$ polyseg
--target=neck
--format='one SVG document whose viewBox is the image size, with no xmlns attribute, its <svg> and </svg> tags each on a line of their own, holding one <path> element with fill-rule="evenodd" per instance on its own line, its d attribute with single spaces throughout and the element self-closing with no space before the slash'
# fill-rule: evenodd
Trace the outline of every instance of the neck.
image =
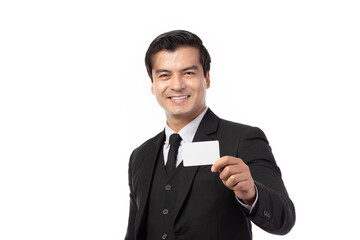
<svg viewBox="0 0 360 240">
<path fill-rule="evenodd" d="M 175 132 L 177 133 L 184 127 L 192 121 L 197 117 L 205 110 L 206 106 L 205 106 L 200 111 L 193 115 L 189 116 L 182 116 L 176 117 L 167 115 L 167 123 L 170 128 Z"/>
<path fill-rule="evenodd" d="M 168 126 L 175 132 L 177 133 L 184 127 L 194 119 L 185 121 L 182 119 L 181 121 L 175 120 L 174 119 L 170 120 L 168 118 L 167 122 Z"/>
</svg>

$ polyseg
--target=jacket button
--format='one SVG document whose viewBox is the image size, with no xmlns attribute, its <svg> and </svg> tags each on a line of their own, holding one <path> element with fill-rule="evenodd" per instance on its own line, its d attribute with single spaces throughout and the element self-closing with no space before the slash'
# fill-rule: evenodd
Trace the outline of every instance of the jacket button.
<svg viewBox="0 0 360 240">
<path fill-rule="evenodd" d="M 169 184 L 165 186 L 165 190 L 167 191 L 171 190 L 171 184 L 170 186 Z"/>
<path fill-rule="evenodd" d="M 162 235 L 162 239 L 167 239 L 168 237 L 169 236 L 165 233 Z"/>
<path fill-rule="evenodd" d="M 266 218 L 270 219 L 271 218 L 271 214 L 265 210 L 264 210 L 263 214 Z"/>
<path fill-rule="evenodd" d="M 167 215 L 169 211 L 167 210 L 169 209 L 163 209 L 162 213 L 165 215 Z"/>
</svg>

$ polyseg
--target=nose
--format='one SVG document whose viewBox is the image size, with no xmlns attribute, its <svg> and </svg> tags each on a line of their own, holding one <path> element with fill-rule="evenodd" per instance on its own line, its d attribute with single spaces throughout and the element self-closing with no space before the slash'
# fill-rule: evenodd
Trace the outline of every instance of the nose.
<svg viewBox="0 0 360 240">
<path fill-rule="evenodd" d="M 172 78 L 170 80 L 170 89 L 176 91 L 180 91 L 185 88 L 185 85 L 183 80 L 181 76 L 177 74 L 174 74 Z"/>
</svg>

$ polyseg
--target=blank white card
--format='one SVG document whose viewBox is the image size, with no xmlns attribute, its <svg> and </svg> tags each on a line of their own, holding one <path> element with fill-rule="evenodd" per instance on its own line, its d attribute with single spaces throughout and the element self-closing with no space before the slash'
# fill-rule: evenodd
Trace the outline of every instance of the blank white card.
<svg viewBox="0 0 360 240">
<path fill-rule="evenodd" d="M 219 143 L 218 139 L 213 141 L 195 142 L 189 143 L 185 143 L 182 145 L 183 165 L 186 167 L 190 166 L 211 165 L 218 159 L 220 158 L 219 149 Z"/>
</svg>

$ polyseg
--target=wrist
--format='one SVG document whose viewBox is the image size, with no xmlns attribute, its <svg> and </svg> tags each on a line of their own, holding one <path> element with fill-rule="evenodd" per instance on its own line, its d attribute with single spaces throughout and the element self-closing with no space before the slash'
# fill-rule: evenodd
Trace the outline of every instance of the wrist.
<svg viewBox="0 0 360 240">
<path fill-rule="evenodd" d="M 255 186 L 254 186 L 251 191 L 249 191 L 245 196 L 243 192 L 241 193 L 240 193 L 236 191 L 235 192 L 236 196 L 247 205 L 251 206 L 255 202 L 256 196 L 256 191 Z"/>
<path fill-rule="evenodd" d="M 246 204 L 251 206 L 251 204 L 252 206 L 255 200 L 256 196 L 255 194 L 252 198 L 248 199 L 245 199 L 242 201 Z"/>
</svg>

